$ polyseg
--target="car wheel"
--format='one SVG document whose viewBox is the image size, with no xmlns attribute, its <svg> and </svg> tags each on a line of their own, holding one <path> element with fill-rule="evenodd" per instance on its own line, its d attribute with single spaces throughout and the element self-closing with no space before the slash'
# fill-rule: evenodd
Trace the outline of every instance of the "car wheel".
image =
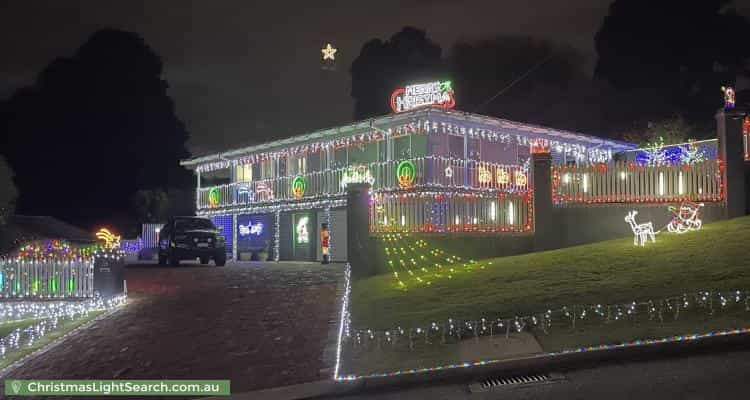
<svg viewBox="0 0 750 400">
<path fill-rule="evenodd" d="M 204 265 L 209 263 L 209 257 L 200 257 L 200 264 Z"/>
<path fill-rule="evenodd" d="M 226 254 L 224 253 L 219 253 L 221 254 L 217 254 L 214 260 L 216 265 L 216 266 L 221 267 L 225 266 L 226 260 Z"/>
<path fill-rule="evenodd" d="M 158 264 L 162 266 L 165 266 L 167 263 L 167 257 L 165 256 L 159 255 L 158 258 Z"/>
</svg>

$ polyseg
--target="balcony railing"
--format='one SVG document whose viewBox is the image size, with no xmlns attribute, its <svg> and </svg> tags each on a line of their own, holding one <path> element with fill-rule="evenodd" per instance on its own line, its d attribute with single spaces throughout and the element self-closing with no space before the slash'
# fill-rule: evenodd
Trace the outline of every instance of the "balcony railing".
<svg viewBox="0 0 750 400">
<path fill-rule="evenodd" d="M 506 165 L 429 156 L 409 160 L 414 168 L 412 179 L 400 182 L 396 172 L 402 160 L 377 162 L 324 171 L 310 172 L 302 175 L 259 180 L 250 182 L 238 182 L 211 187 L 198 189 L 198 209 L 204 209 L 295 200 L 307 200 L 318 198 L 344 195 L 347 182 L 365 180 L 370 181 L 374 190 L 383 191 L 417 189 L 439 189 L 492 191 L 509 193 L 524 192 L 528 191 L 528 171 L 520 165 Z M 292 189 L 297 178 L 297 195 Z"/>
</svg>

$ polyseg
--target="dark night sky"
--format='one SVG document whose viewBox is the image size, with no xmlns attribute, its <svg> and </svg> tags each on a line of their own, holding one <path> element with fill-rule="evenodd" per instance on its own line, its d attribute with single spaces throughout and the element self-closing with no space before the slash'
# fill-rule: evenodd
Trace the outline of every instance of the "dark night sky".
<svg viewBox="0 0 750 400">
<path fill-rule="evenodd" d="M 406 24 L 422 28 L 447 51 L 456 40 L 503 34 L 523 34 L 552 39 L 576 47 L 589 57 L 588 68 L 594 66 L 593 38 L 608 10 L 608 0 L 444 1 L 415 0 L 343 1 L 318 2 L 312 1 L 124 1 L 76 0 L 54 1 L 22 0 L 6 6 L 0 13 L 0 98 L 7 98 L 15 88 L 30 83 L 38 72 L 56 56 L 72 54 L 95 29 L 111 27 L 137 32 L 162 56 L 165 68 L 164 75 L 171 85 L 170 94 L 175 100 L 178 114 L 185 122 L 192 135 L 189 146 L 193 153 L 224 149 L 292 135 L 313 129 L 332 126 L 349 121 L 352 113 L 348 68 L 364 42 L 375 37 L 386 39 Z M 329 40 L 338 48 L 338 72 L 327 72 L 320 69 L 320 48 Z M 741 14 L 750 15 L 750 3 L 735 1 Z"/>
</svg>

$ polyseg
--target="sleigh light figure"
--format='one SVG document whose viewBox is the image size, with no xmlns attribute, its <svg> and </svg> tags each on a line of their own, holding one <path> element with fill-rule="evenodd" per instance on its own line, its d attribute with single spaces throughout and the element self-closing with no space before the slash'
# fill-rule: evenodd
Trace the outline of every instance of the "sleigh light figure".
<svg viewBox="0 0 750 400">
<path fill-rule="evenodd" d="M 701 210 L 704 206 L 704 203 L 682 202 L 679 207 L 671 206 L 668 209 L 673 213 L 673 217 L 667 226 L 668 232 L 682 234 L 690 231 L 699 230 L 702 226 L 702 222 L 700 218 Z"/>
<path fill-rule="evenodd" d="M 635 217 L 638 213 L 638 211 L 633 210 L 626 215 L 625 220 L 630 226 L 633 232 L 634 236 L 634 246 L 645 246 L 645 245 L 649 238 L 655 243 L 655 237 L 656 233 L 654 231 L 652 222 L 643 223 L 639 224 L 635 222 Z"/>
</svg>

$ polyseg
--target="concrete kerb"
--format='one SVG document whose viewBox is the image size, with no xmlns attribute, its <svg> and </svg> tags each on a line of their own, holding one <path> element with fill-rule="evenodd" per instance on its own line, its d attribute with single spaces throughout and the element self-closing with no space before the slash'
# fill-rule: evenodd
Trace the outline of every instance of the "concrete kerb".
<svg viewBox="0 0 750 400">
<path fill-rule="evenodd" d="M 729 336 L 719 336 L 684 342 L 675 342 L 614 349 L 557 355 L 542 354 L 499 361 L 495 363 L 467 368 L 458 368 L 418 374 L 405 374 L 396 376 L 363 378 L 350 381 L 341 381 L 327 380 L 261 390 L 231 395 L 233 399 L 254 399 L 287 400 L 318 398 L 350 394 L 364 390 L 385 391 L 406 385 L 420 385 L 430 383 L 448 383 L 465 382 L 487 376 L 515 376 L 539 373 L 562 372 L 597 367 L 603 363 L 620 362 L 639 362 L 666 357 L 679 357 L 714 351 L 733 351 L 743 349 L 750 349 L 750 334 Z M 214 397 L 213 399 L 226 399 L 226 397 Z"/>
</svg>

